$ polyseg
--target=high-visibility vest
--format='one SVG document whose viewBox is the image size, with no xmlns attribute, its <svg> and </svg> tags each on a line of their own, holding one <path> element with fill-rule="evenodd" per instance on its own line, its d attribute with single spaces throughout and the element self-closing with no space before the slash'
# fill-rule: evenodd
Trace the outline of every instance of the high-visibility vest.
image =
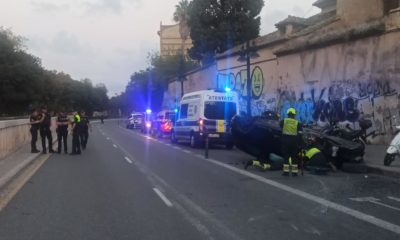
<svg viewBox="0 0 400 240">
<path fill-rule="evenodd" d="M 79 115 L 80 114 L 77 114 L 74 116 L 77 121 L 77 123 L 80 123 L 81 119 Z"/>
<path fill-rule="evenodd" d="M 311 159 L 315 154 L 320 153 L 320 150 L 316 148 L 312 148 L 310 149 L 305 153 L 307 154 L 305 154 L 308 159 Z"/>
<path fill-rule="evenodd" d="M 285 118 L 284 121 L 282 133 L 283 135 L 296 136 L 297 136 L 298 132 L 298 128 L 299 122 L 295 119 L 289 118 Z"/>
</svg>

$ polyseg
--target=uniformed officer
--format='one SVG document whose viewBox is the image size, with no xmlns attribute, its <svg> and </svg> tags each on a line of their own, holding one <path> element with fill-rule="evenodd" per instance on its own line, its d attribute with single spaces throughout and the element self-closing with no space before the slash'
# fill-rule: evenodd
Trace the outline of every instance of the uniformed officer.
<svg viewBox="0 0 400 240">
<path fill-rule="evenodd" d="M 81 120 L 79 113 L 78 115 L 78 112 L 74 112 L 74 116 L 73 118 L 71 130 L 72 130 L 72 151 L 70 155 L 77 155 L 81 154 L 80 143 L 80 139 L 79 141 L 81 128 L 80 124 Z"/>
<path fill-rule="evenodd" d="M 81 115 L 80 113 L 81 119 L 81 129 L 80 138 L 82 149 L 85 150 L 87 145 L 89 135 L 89 131 L 90 125 L 89 119 L 84 111 L 81 111 Z"/>
<path fill-rule="evenodd" d="M 295 119 L 296 115 L 296 110 L 293 108 L 289 108 L 287 112 L 288 117 L 282 120 L 280 124 L 282 128 L 282 135 L 281 140 L 282 152 L 284 156 L 283 175 L 288 177 L 290 172 L 292 173 L 292 176 L 297 176 L 299 171 L 298 164 L 298 159 L 297 157 L 299 149 L 299 133 L 302 129 L 301 124 Z"/>
<path fill-rule="evenodd" d="M 48 141 L 49 153 L 54 153 L 53 147 L 52 134 L 50 129 L 51 123 L 51 117 L 47 110 L 47 107 L 42 107 L 41 111 L 40 128 L 40 133 L 42 144 L 42 153 L 45 154 L 47 153 L 46 148 L 46 137 Z"/>
<path fill-rule="evenodd" d="M 60 154 L 62 149 L 62 144 L 64 147 L 64 153 L 66 154 L 68 153 L 67 148 L 67 144 L 68 130 L 69 120 L 67 115 L 64 111 L 60 111 L 57 117 L 57 130 L 56 128 L 58 144 L 57 153 Z"/>
<path fill-rule="evenodd" d="M 35 109 L 32 113 L 30 117 L 30 126 L 31 124 L 30 132 L 32 137 L 31 140 L 31 153 L 38 153 L 40 152 L 37 148 L 36 144 L 38 136 L 38 132 L 40 123 L 40 119 L 39 112 Z"/>
</svg>

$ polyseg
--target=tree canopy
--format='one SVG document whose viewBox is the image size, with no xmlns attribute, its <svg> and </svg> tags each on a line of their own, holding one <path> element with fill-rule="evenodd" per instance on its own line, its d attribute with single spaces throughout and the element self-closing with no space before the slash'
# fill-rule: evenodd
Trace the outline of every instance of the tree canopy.
<svg viewBox="0 0 400 240">
<path fill-rule="evenodd" d="M 70 75 L 60 72 L 46 70 L 42 67 L 40 59 L 26 52 L 23 38 L 16 36 L 9 30 L 4 29 L 0 27 L 0 115 L 17 115 L 26 114 L 34 108 L 44 105 L 48 106 L 50 110 L 56 111 L 61 109 L 70 110 L 84 110 L 89 113 L 96 110 L 106 110 L 108 101 L 106 85 L 100 84 L 93 86 L 91 80 L 87 79 L 79 81 L 72 79 Z"/>
<path fill-rule="evenodd" d="M 130 80 L 126 87 L 125 91 L 122 95 L 111 98 L 111 105 L 114 107 L 118 107 L 126 114 L 134 111 L 143 112 L 146 108 L 150 108 L 156 111 L 161 110 L 164 92 L 168 86 L 169 80 L 195 68 L 200 67 L 198 63 L 185 58 L 182 54 L 161 57 L 158 53 L 151 53 L 148 60 L 150 65 L 147 69 L 135 72 L 131 76 Z"/>
<path fill-rule="evenodd" d="M 190 29 L 190 33 L 193 43 L 193 47 L 188 51 L 191 58 L 205 62 L 205 63 L 213 61 L 215 54 L 221 53 L 234 46 L 255 38 L 259 35 L 261 20 L 259 15 L 264 5 L 264 0 L 194 0 L 189 4 L 188 17 L 188 25 Z"/>
</svg>

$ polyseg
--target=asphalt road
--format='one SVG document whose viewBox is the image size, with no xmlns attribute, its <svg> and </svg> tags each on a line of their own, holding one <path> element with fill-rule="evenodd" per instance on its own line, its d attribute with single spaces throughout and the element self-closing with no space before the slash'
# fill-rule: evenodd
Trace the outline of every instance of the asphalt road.
<svg viewBox="0 0 400 240">
<path fill-rule="evenodd" d="M 210 150 L 210 159 L 205 160 L 201 149 L 192 149 L 184 144 L 170 145 L 168 140 L 157 140 L 119 126 L 116 121 L 94 126 L 87 150 L 80 156 L 52 155 L 0 214 L 0 239 L 152 239 L 356 239 L 400 239 L 400 180 L 373 175 L 363 175 L 340 173 L 332 173 L 327 176 L 282 177 L 280 172 L 260 172 L 255 169 L 243 170 L 242 163 L 252 158 L 237 150 L 228 151 L 216 148 Z"/>
</svg>

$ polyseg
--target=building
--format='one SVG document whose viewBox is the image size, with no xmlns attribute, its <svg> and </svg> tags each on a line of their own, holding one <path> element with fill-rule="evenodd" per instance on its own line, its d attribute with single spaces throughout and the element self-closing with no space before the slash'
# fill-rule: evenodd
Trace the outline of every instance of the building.
<svg viewBox="0 0 400 240">
<path fill-rule="evenodd" d="M 184 50 L 184 54 L 187 55 L 187 50 L 191 48 L 192 46 L 192 41 L 189 36 L 189 38 L 185 40 L 181 38 L 179 24 L 171 25 L 164 25 L 160 22 L 160 29 L 158 32 L 158 34 L 160 38 L 160 56 L 176 55 L 182 51 L 183 48 Z"/>
<path fill-rule="evenodd" d="M 299 120 L 305 123 L 325 124 L 331 120 L 357 127 L 358 119 L 362 116 L 372 118 L 374 131 L 385 135 L 370 140 L 374 142 L 387 142 L 395 131 L 394 124 L 400 125 L 400 0 L 318 0 L 313 5 L 321 9 L 321 12 L 308 18 L 289 16 L 276 24 L 276 31 L 252 40 L 252 44 L 257 50 L 259 57 L 251 60 L 251 84 L 252 114 L 258 115 L 267 110 L 274 110 L 284 116 L 288 108 L 293 107 L 297 109 Z M 247 78 L 246 65 L 238 60 L 242 46 L 237 46 L 216 57 L 216 63 L 199 70 L 187 74 L 184 88 L 185 92 L 196 91 L 200 86 L 219 87 L 228 85 L 241 95 L 241 110 L 246 112 L 247 86 Z M 172 99 L 180 89 L 173 81 L 166 96 L 166 103 L 176 101 Z M 198 83 L 200 78 L 204 83 Z"/>
</svg>

